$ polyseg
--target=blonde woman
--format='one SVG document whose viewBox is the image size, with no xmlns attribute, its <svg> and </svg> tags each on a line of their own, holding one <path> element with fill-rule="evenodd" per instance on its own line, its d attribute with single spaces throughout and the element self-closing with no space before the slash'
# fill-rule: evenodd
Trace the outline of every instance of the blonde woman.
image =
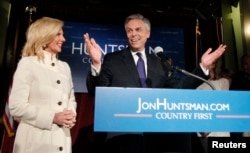
<svg viewBox="0 0 250 153">
<path fill-rule="evenodd" d="M 62 61 L 57 58 L 65 41 L 62 28 L 64 23 L 60 20 L 48 17 L 42 17 L 31 24 L 27 31 L 26 36 L 27 40 L 22 51 L 22 57 L 19 62 L 13 78 L 13 84 L 9 99 L 9 107 L 11 115 L 19 121 L 14 144 L 13 153 L 71 153 L 71 140 L 70 129 L 75 125 L 76 119 L 76 104 L 70 67 L 67 63 Z"/>
</svg>

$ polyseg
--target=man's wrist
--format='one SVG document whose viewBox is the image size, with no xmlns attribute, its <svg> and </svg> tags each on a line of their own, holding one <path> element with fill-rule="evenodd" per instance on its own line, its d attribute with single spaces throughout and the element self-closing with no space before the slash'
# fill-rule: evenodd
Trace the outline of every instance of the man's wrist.
<svg viewBox="0 0 250 153">
<path fill-rule="evenodd" d="M 100 68 L 101 67 L 97 68 L 93 65 L 91 63 L 91 74 L 94 76 L 98 76 L 100 72 Z"/>
<path fill-rule="evenodd" d="M 209 69 L 205 67 L 201 62 L 200 65 L 200 66 L 205 75 L 209 75 Z"/>
</svg>

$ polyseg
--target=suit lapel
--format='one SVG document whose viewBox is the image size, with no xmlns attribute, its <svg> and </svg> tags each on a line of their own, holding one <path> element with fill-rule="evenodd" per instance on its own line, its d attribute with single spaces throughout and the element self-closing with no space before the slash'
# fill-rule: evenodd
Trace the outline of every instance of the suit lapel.
<svg viewBox="0 0 250 153">
<path fill-rule="evenodd" d="M 139 80 L 140 80 L 139 77 L 137 69 L 133 58 L 131 53 L 129 49 L 128 48 L 124 50 L 123 55 L 123 60 L 125 67 L 126 68 L 128 72 L 128 76 L 132 76 L 131 77 L 134 81 L 138 87 L 141 87 Z"/>
<path fill-rule="evenodd" d="M 152 59 L 152 55 L 151 57 L 146 51 L 147 61 L 147 78 L 150 78 L 152 75 L 153 69 L 156 69 L 155 62 L 153 58 Z"/>
</svg>

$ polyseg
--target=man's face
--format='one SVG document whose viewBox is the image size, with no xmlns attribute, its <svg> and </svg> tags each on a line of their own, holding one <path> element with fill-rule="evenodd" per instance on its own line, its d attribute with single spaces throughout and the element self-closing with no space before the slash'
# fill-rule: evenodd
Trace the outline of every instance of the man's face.
<svg viewBox="0 0 250 153">
<path fill-rule="evenodd" d="M 144 49 L 145 47 L 146 42 L 150 35 L 150 32 L 146 27 L 145 23 L 141 20 L 133 19 L 135 20 L 131 20 L 126 24 L 125 28 L 128 40 L 130 47 L 132 47 L 133 51 L 140 51 Z"/>
</svg>

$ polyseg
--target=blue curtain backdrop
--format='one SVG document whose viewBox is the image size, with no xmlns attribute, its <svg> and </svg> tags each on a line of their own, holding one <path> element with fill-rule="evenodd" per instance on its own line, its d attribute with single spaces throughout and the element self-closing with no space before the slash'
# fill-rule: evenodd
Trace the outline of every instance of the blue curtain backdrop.
<svg viewBox="0 0 250 153">
<path fill-rule="evenodd" d="M 86 84 L 85 86 L 86 78 L 87 74 L 90 68 L 90 59 L 86 51 L 83 38 L 83 34 L 87 32 L 94 38 L 100 46 L 102 50 L 103 55 L 112 52 L 123 49 L 127 47 L 127 43 L 126 34 L 123 26 L 99 24 L 82 23 L 76 22 L 69 22 L 65 21 L 64 29 L 64 33 L 66 40 L 65 44 L 64 42 L 62 53 L 60 53 L 60 59 L 67 61 L 71 67 L 75 92 L 80 93 L 87 93 Z M 151 55 L 155 47 L 159 46 L 163 48 L 165 55 L 172 58 L 174 62 L 174 65 L 184 68 L 184 31 L 182 28 L 178 28 L 154 27 L 151 31 L 151 36 L 148 41 L 146 45 L 146 51 L 147 49 Z"/>
</svg>

